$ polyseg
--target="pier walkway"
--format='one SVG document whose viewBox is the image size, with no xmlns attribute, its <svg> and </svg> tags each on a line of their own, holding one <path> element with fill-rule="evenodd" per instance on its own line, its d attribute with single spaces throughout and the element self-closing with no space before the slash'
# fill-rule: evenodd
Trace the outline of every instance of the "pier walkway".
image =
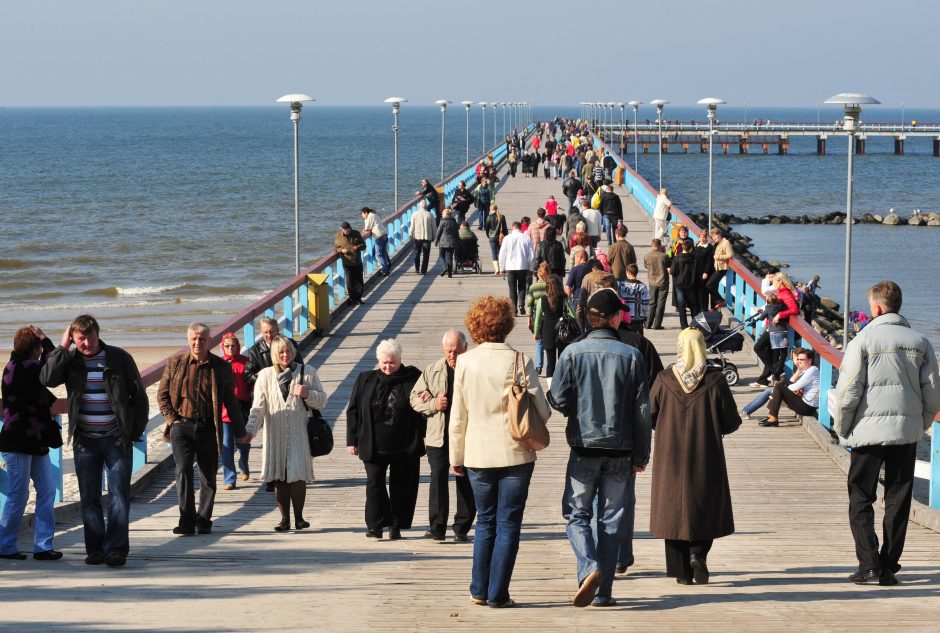
<svg viewBox="0 0 940 633">
<path fill-rule="evenodd" d="M 613 583 L 617 607 L 576 609 L 570 603 L 577 586 L 575 560 L 565 535 L 561 506 L 567 452 L 563 419 L 556 413 L 549 422 L 554 441 L 536 463 L 511 592 L 520 608 L 499 610 L 470 605 L 468 588 L 473 545 L 423 540 L 427 514 L 427 466 L 424 460 L 415 526 L 399 541 L 365 539 L 363 515 L 365 477 L 360 461 L 344 452 L 345 408 L 356 373 L 374 367 L 374 348 L 381 339 L 397 336 L 404 349 L 404 362 L 422 367 L 440 356 L 440 336 L 447 327 L 463 327 L 463 316 L 472 299 L 482 294 L 506 294 L 506 281 L 492 276 L 484 237 L 480 241 L 484 274 L 445 278 L 414 275 L 407 250 L 390 275 L 371 288 L 364 306 L 337 313 L 331 332 L 306 353 L 330 395 L 326 418 L 336 421 L 337 449 L 315 463 L 317 481 L 308 491 L 306 515 L 313 528 L 302 532 L 274 533 L 278 518 L 273 496 L 254 480 L 232 491 L 219 490 L 212 536 L 178 537 L 170 534 L 178 516 L 172 470 L 161 475 L 132 504 L 131 555 L 124 569 L 85 566 L 80 521 L 64 525 L 55 543 L 66 555 L 59 563 L 4 562 L 0 576 L 0 621 L 6 631 L 158 630 L 163 631 L 574 631 L 626 629 L 641 631 L 936 631 L 940 614 L 940 535 L 912 523 L 897 587 L 857 586 L 844 581 L 856 564 L 848 521 L 845 477 L 794 419 L 777 429 L 764 429 L 749 421 L 725 440 L 737 533 L 716 541 L 708 562 L 713 575 L 710 585 L 680 586 L 664 575 L 663 543 L 648 536 L 650 471 L 637 477 L 636 565 Z M 533 214 L 551 193 L 562 200 L 560 181 L 517 177 L 506 181 L 498 196 L 499 207 L 512 219 Z M 624 203 L 631 240 L 641 259 L 652 236 L 647 216 L 631 198 Z M 669 311 L 664 330 L 649 333 L 667 365 L 673 361 L 679 319 Z M 520 317 L 508 342 L 531 354 L 532 338 Z M 757 373 L 743 352 L 735 356 L 745 383 Z M 740 405 L 753 397 L 753 389 L 733 388 Z"/>
</svg>

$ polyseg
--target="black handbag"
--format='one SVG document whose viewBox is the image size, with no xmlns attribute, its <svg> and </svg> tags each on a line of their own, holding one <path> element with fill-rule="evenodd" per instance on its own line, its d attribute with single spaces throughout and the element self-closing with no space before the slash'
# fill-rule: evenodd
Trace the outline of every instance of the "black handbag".
<svg viewBox="0 0 940 633">
<path fill-rule="evenodd" d="M 555 328 L 555 333 L 556 347 L 559 352 L 566 347 L 581 335 L 581 329 L 576 319 L 569 314 L 564 307 L 562 315 L 556 323 Z"/>
<path fill-rule="evenodd" d="M 307 424 L 307 431 L 309 447 L 311 457 L 318 457 L 327 455 L 333 450 L 334 444 L 333 434 L 332 430 L 319 410 L 309 408 L 304 400 L 301 401 L 308 413 Z M 303 382 L 304 376 L 304 365 L 301 363 L 301 382 Z"/>
</svg>

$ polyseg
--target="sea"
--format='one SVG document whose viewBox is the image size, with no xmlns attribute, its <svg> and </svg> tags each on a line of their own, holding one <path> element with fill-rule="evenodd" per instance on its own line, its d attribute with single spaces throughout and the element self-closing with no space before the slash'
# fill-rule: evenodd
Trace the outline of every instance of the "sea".
<svg viewBox="0 0 940 633">
<path fill-rule="evenodd" d="M 125 346 L 180 344 L 189 321 L 222 322 L 294 275 L 293 130 L 286 104 L 259 107 L 0 108 L 0 347 L 7 347 L 16 328 L 35 323 L 55 338 L 76 314 L 92 313 L 100 320 L 106 341 Z M 361 223 L 357 210 L 368 205 L 384 216 L 393 212 L 393 121 L 390 106 L 322 106 L 308 103 L 299 126 L 301 259 L 304 266 L 329 252 L 340 222 Z M 789 156 L 715 154 L 713 210 L 741 215 L 823 213 L 845 209 L 846 155 L 843 138 L 830 138 L 827 156 L 816 156 L 814 139 L 792 139 Z M 864 290 L 883 277 L 897 281 L 904 288 L 904 314 L 940 348 L 940 327 L 936 321 L 939 228 L 856 225 L 853 230 L 852 309 L 866 309 Z M 891 140 L 871 139 L 855 165 L 855 214 L 940 210 L 940 158 L 932 158 L 930 139 L 907 139 L 906 156 L 893 156 Z M 787 263 L 794 278 L 822 277 L 822 293 L 842 303 L 845 226 L 743 225 L 735 229 L 753 238 L 758 256 Z M 404 103 L 399 118 L 399 204 L 411 199 L 422 178 L 440 179 L 442 116 L 437 106 Z M 444 115 L 444 174 L 457 170 L 508 134 L 508 116 L 487 108 L 485 139 L 481 110 L 474 106 L 468 125 L 465 108 L 455 103 Z M 690 213 L 707 209 L 707 156 L 693 153 L 665 155 L 662 180 L 679 206 Z M 840 116 L 837 108 L 720 107 L 720 120 L 833 121 Z M 862 114 L 863 121 L 901 121 L 899 108 L 873 106 Z M 580 115 L 578 106 L 534 107 L 536 119 Z M 639 172 L 655 185 L 659 176 L 656 154 L 639 155 Z M 703 108 L 666 107 L 666 118 L 704 121 Z M 907 109 L 905 121 L 940 122 L 940 110 Z M 639 119 L 655 119 L 654 109 L 642 106 Z"/>
</svg>

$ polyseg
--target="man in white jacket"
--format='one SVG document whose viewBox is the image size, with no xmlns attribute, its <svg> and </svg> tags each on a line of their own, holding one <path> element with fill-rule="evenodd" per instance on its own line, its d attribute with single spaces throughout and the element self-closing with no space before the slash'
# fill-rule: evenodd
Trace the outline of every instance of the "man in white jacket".
<svg viewBox="0 0 940 633">
<path fill-rule="evenodd" d="M 868 290 L 868 299 L 873 320 L 846 348 L 836 389 L 835 430 L 852 450 L 848 479 L 850 523 L 860 569 L 847 579 L 858 584 L 876 581 L 885 587 L 897 584 L 896 574 L 904 544 L 911 504 L 917 444 L 940 408 L 940 380 L 936 356 L 928 338 L 913 330 L 899 313 L 903 296 L 900 287 L 892 281 L 881 281 Z M 884 499 L 885 511 L 883 540 L 880 551 L 874 525 L 874 505 L 881 466 L 885 468 Z"/>
</svg>

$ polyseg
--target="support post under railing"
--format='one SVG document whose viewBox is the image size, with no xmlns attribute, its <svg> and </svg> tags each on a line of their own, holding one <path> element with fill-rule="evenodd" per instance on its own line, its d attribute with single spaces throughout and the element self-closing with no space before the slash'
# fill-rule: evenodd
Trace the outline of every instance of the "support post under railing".
<svg viewBox="0 0 940 633">
<path fill-rule="evenodd" d="M 333 268 L 331 266 L 327 266 L 323 271 L 327 278 L 325 282 L 328 294 L 328 303 L 329 309 L 332 313 L 336 303 L 335 296 L 335 289 Z"/>
<path fill-rule="evenodd" d="M 374 237 L 370 236 L 365 241 L 366 246 L 365 250 L 366 270 L 366 276 L 371 276 L 375 268 L 375 241 Z"/>
<path fill-rule="evenodd" d="M 291 292 L 283 298 L 282 304 L 285 323 L 282 334 L 288 338 L 293 338 L 294 334 L 293 303 L 293 298 Z"/>
<path fill-rule="evenodd" d="M 819 361 L 820 377 L 819 403 L 818 412 L 818 421 L 825 429 L 830 429 L 832 425 L 832 418 L 828 406 L 828 395 L 832 388 L 833 374 L 833 367 L 831 363 L 824 358 L 820 357 Z"/>
<path fill-rule="evenodd" d="M 247 323 L 243 326 L 243 338 L 244 336 L 243 347 L 246 349 L 254 344 L 256 339 L 254 321 Z"/>
<path fill-rule="evenodd" d="M 309 296 L 309 283 L 305 282 L 298 290 L 298 297 L 300 309 L 298 317 L 299 324 L 298 329 L 301 335 L 306 333 L 309 328 L 310 315 Z"/>
<path fill-rule="evenodd" d="M 936 510 L 940 510 L 940 422 L 934 421 L 932 425 L 931 450 L 930 471 L 929 500 L 930 507 Z"/>
<path fill-rule="evenodd" d="M 49 458 L 51 463 L 55 485 L 55 503 L 61 503 L 64 499 L 63 466 L 63 452 L 61 447 L 49 450 Z M 62 416 L 58 415 L 52 417 L 62 427 Z"/>
<path fill-rule="evenodd" d="M 337 270 L 335 280 L 335 284 L 337 292 L 336 299 L 336 303 L 342 303 L 348 295 L 345 273 L 345 266 L 342 259 L 337 259 L 336 262 Z"/>
<path fill-rule="evenodd" d="M 147 462 L 147 441 L 146 434 L 144 434 L 140 441 L 134 442 L 132 449 L 132 474 L 137 472 L 145 466 Z"/>
</svg>

